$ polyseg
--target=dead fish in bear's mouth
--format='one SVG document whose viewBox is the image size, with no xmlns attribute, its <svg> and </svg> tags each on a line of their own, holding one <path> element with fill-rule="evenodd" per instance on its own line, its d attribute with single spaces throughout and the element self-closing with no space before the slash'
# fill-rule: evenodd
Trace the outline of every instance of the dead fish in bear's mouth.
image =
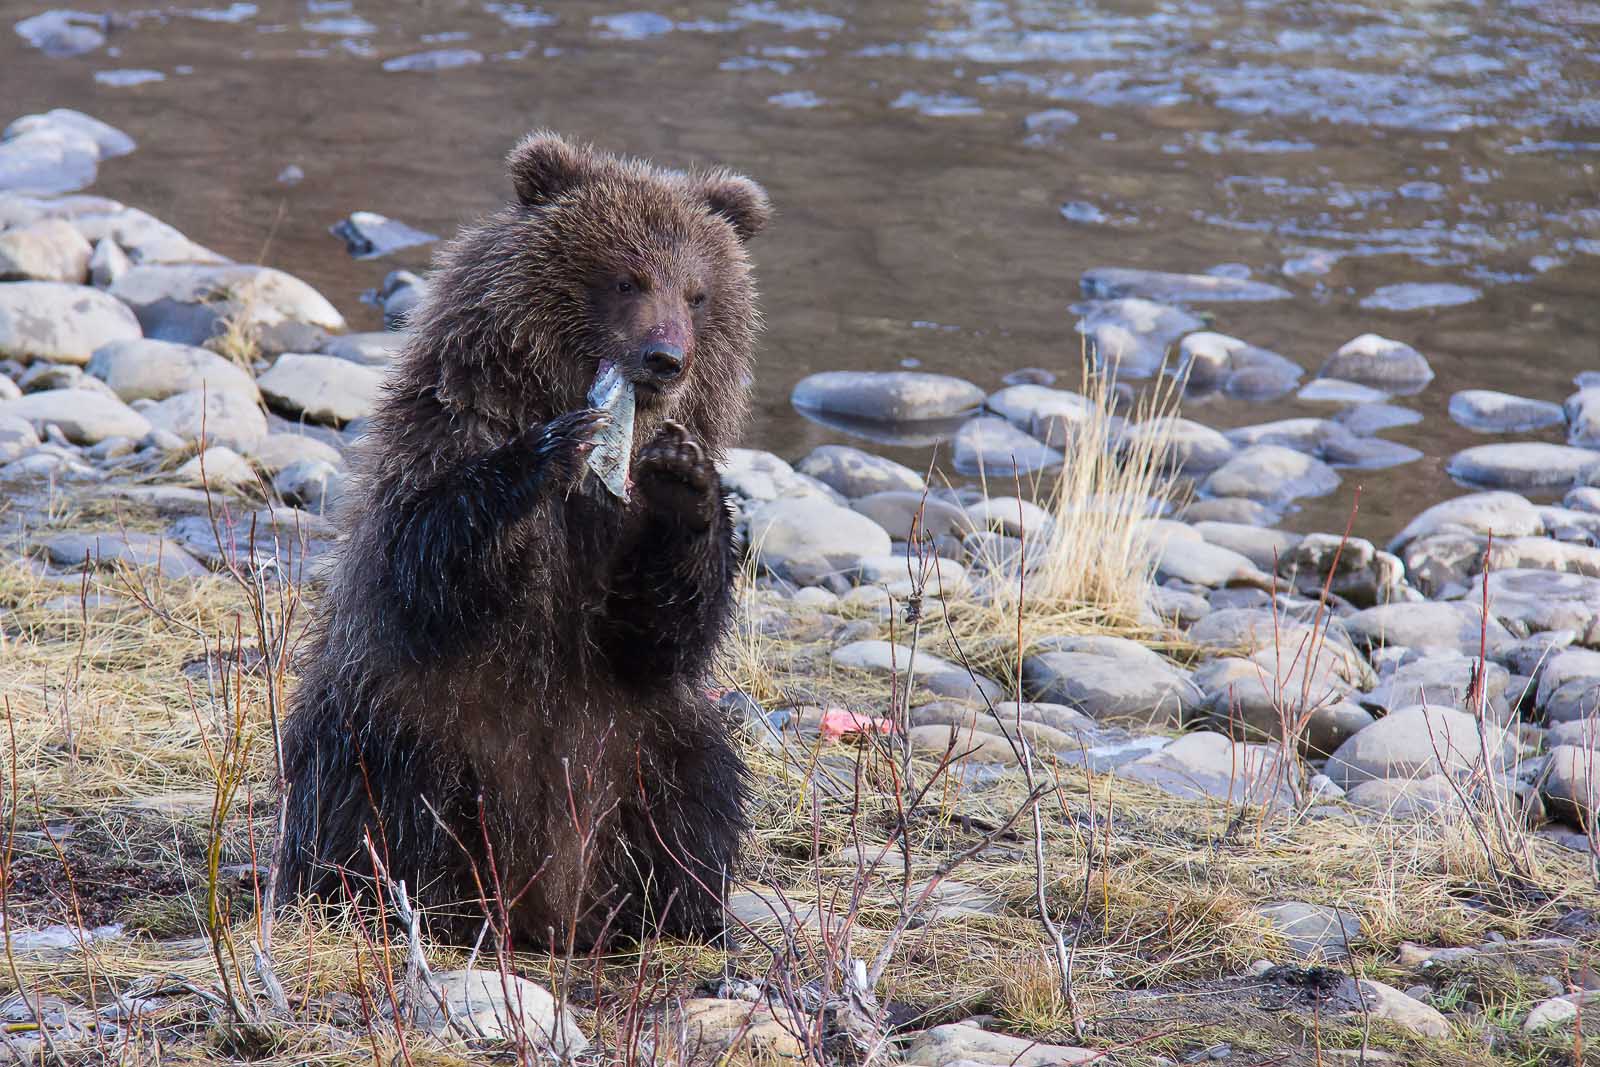
<svg viewBox="0 0 1600 1067">
<path fill-rule="evenodd" d="M 614 496 L 623 501 L 629 500 L 632 485 L 629 469 L 631 460 L 636 400 L 636 386 L 624 375 L 620 366 L 611 360 L 601 360 L 599 371 L 587 397 L 589 407 L 608 413 L 610 419 L 598 435 L 595 447 L 588 459 L 588 466 Z"/>
</svg>

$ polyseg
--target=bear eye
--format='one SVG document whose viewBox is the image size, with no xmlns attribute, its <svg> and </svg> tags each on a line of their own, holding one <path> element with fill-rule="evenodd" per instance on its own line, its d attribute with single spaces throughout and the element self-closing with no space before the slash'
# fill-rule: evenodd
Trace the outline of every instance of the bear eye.
<svg viewBox="0 0 1600 1067">
<path fill-rule="evenodd" d="M 707 298 L 706 294 L 702 292 L 691 296 L 689 303 L 691 307 L 697 309 L 705 305 Z"/>
<path fill-rule="evenodd" d="M 632 292 L 636 289 L 634 283 L 626 279 L 616 281 L 615 289 L 620 294 L 627 294 Z"/>
</svg>

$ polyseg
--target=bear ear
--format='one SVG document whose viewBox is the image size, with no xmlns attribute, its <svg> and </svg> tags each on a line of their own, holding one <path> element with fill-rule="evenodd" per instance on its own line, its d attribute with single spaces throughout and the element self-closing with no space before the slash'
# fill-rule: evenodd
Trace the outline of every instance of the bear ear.
<svg viewBox="0 0 1600 1067">
<path fill-rule="evenodd" d="M 770 220 L 772 209 L 767 193 L 758 183 L 746 177 L 724 169 L 717 169 L 705 175 L 699 182 L 699 191 L 711 213 L 724 219 L 730 223 L 741 240 L 748 240 L 761 232 Z"/>
<path fill-rule="evenodd" d="M 519 200 L 525 205 L 532 206 L 549 203 L 567 191 L 581 184 L 594 169 L 589 148 L 574 145 L 551 131 L 537 130 L 527 135 L 507 156 L 507 165 Z"/>
</svg>

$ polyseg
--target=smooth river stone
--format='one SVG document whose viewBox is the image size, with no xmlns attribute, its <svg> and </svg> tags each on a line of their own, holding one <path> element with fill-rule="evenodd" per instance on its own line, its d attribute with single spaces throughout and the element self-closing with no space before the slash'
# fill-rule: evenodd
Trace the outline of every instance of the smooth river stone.
<svg viewBox="0 0 1600 1067">
<path fill-rule="evenodd" d="M 1456 453 L 1445 466 L 1447 473 L 1460 482 L 1481 487 L 1522 490 L 1562 489 L 1583 483 L 1600 471 L 1600 452 L 1543 442 L 1518 442 L 1475 446 Z"/>
<path fill-rule="evenodd" d="M 1487 433 L 1521 433 L 1561 424 L 1565 419 L 1562 407 L 1557 404 L 1490 390 L 1466 390 L 1455 393 L 1450 399 L 1448 413 L 1453 421 L 1471 430 Z"/>
<path fill-rule="evenodd" d="M 875 372 L 859 371 L 829 371 L 808 376 L 797 384 L 792 394 L 792 403 L 804 413 L 812 411 L 887 422 L 915 422 L 959 417 L 975 410 L 984 402 L 985 394 L 977 385 L 950 376 L 908 371 Z"/>
</svg>

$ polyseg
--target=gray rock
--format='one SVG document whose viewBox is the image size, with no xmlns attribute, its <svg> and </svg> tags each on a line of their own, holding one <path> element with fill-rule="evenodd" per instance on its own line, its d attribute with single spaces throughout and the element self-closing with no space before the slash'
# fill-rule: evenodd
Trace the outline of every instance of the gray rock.
<svg viewBox="0 0 1600 1067">
<path fill-rule="evenodd" d="M 1521 569 L 1497 571 L 1475 579 L 1466 599 L 1479 603 L 1487 584 L 1491 614 L 1505 625 L 1523 628 L 1526 632 L 1570 629 L 1577 633 L 1579 642 L 1588 645 L 1600 644 L 1600 578 L 1568 573 Z"/>
<path fill-rule="evenodd" d="M 47 218 L 31 224 L 0 232 L 0 281 L 29 280 L 79 284 L 88 280 L 92 248 L 72 224 L 62 219 Z"/>
<path fill-rule="evenodd" d="M 90 283 L 100 289 L 108 288 L 126 273 L 133 266 L 126 254 L 116 242 L 110 238 L 103 238 L 95 243 L 88 265 Z"/>
<path fill-rule="evenodd" d="M 1304 596 L 1316 599 L 1324 589 L 1358 607 L 1368 607 L 1400 599 L 1404 588 L 1405 568 L 1401 561 L 1392 555 L 1379 551 L 1365 539 L 1317 533 L 1305 535 L 1280 560 L 1278 573 L 1289 581 L 1291 587 Z"/>
<path fill-rule="evenodd" d="M 1420 450 L 1401 444 L 1377 438 L 1356 435 L 1339 423 L 1328 423 L 1318 439 L 1318 455 L 1331 466 L 1370 470 L 1383 469 L 1416 461 L 1424 456 Z"/>
<path fill-rule="evenodd" d="M 914 658 L 909 647 L 878 640 L 851 642 L 834 649 L 829 658 L 837 668 L 862 671 L 886 677 L 893 674 L 903 682 L 908 666 L 913 670 L 913 685 L 939 695 L 958 699 L 999 701 L 1004 695 L 1002 688 L 990 679 L 969 673 L 965 668 L 919 649 Z"/>
<path fill-rule="evenodd" d="M 248 452 L 252 460 L 270 476 L 274 476 L 287 467 L 301 462 L 324 463 L 336 467 L 342 464 L 342 455 L 338 449 L 324 442 L 300 433 L 270 432 Z"/>
<path fill-rule="evenodd" d="M 521 1036 L 562 1062 L 585 1051 L 589 1045 L 573 1012 L 556 1000 L 546 988 L 516 975 L 503 976 L 498 970 L 470 969 L 438 972 L 433 976 L 444 997 L 444 1011 L 432 995 L 417 995 L 413 1024 L 443 1038 L 464 1032 L 475 1040 L 511 1041 Z"/>
<path fill-rule="evenodd" d="M 401 270 L 390 272 L 376 291 L 362 298 L 383 308 L 385 329 L 393 331 L 405 328 L 411 314 L 426 296 L 429 290 L 428 282 L 409 271 Z"/>
<path fill-rule="evenodd" d="M 72 131 L 87 137 L 95 143 L 101 160 L 129 155 L 137 148 L 134 139 L 124 132 L 102 121 L 76 110 L 64 108 L 55 108 L 45 113 L 24 116 L 13 121 L 0 136 L 11 137 L 35 128 L 54 128 Z M 100 22 L 104 16 L 85 16 L 89 20 Z"/>
<path fill-rule="evenodd" d="M 1347 979 L 1345 985 L 1355 987 L 1366 1004 L 1365 1010 L 1357 1009 L 1344 1015 L 1343 1020 L 1348 1024 L 1358 1017 L 1363 1025 L 1368 1025 L 1368 1019 L 1380 1020 L 1418 1037 L 1439 1040 L 1450 1037 L 1452 1029 L 1448 1021 L 1438 1010 L 1378 981 L 1365 979 L 1358 981 Z"/>
<path fill-rule="evenodd" d="M 97 391 L 85 389 L 64 389 L 30 394 L 12 400 L 0 401 L 0 418 L 11 417 L 27 422 L 39 433 L 43 434 L 47 426 L 56 425 L 72 443 L 91 445 L 113 436 L 141 437 L 150 430 L 150 424 L 144 417 L 116 399 Z"/>
<path fill-rule="evenodd" d="M 1360 919 L 1353 913 L 1337 908 L 1292 901 L 1286 901 L 1260 907 L 1255 910 L 1284 938 L 1290 955 L 1300 959 L 1319 958 L 1328 962 L 1348 958 L 1350 945 L 1359 939 L 1361 932 Z"/>
<path fill-rule="evenodd" d="M 87 561 L 93 568 L 119 565 L 154 568 L 168 578 L 197 577 L 209 573 L 175 542 L 159 536 L 125 531 L 69 532 L 52 535 L 39 542 L 39 547 L 54 566 L 69 568 L 80 567 Z"/>
<path fill-rule="evenodd" d="M 13 416 L 0 416 L 0 464 L 10 464 L 39 446 L 41 440 L 29 421 Z M 21 393 L 6 397 L 0 397 L 0 402 L 14 398 Z"/>
<path fill-rule="evenodd" d="M 1225 497 L 1192 500 L 1183 508 L 1181 515 L 1185 522 L 1218 522 L 1242 525 L 1271 526 L 1281 518 L 1281 508 L 1269 506 L 1260 502 L 1240 497 Z"/>
<path fill-rule="evenodd" d="M 1194 682 L 1204 693 L 1203 709 L 1211 728 L 1242 740 L 1275 741 L 1283 739 L 1286 725 L 1302 730 L 1301 743 L 1306 755 L 1327 756 L 1352 735 L 1372 723 L 1372 715 L 1347 700 L 1353 688 L 1341 674 L 1338 659 L 1301 649 L 1259 650 L 1246 659 L 1226 657 L 1211 661 L 1194 674 Z"/>
<path fill-rule="evenodd" d="M 1600 807 L 1600 756 L 1591 740 L 1590 744 L 1580 745 L 1565 744 L 1553 748 L 1540 781 L 1541 796 L 1551 814 L 1567 820 L 1579 830 L 1588 829 Z"/>
<path fill-rule="evenodd" d="M 1542 442 L 1519 442 L 1476 446 L 1456 453 L 1447 464 L 1446 472 L 1462 483 L 1492 488 L 1529 490 L 1569 488 L 1600 472 L 1600 452 Z"/>
<path fill-rule="evenodd" d="M 1450 651 L 1469 656 L 1477 656 L 1485 629 L 1477 600 L 1465 602 L 1434 602 L 1385 604 L 1363 610 L 1342 618 L 1343 626 L 1358 646 L 1368 648 L 1390 645 L 1437 651 Z M 1487 650 L 1491 656 L 1512 641 L 1512 634 L 1491 617 L 1486 630 Z"/>
<path fill-rule="evenodd" d="M 262 508 L 254 512 L 222 514 L 215 522 L 208 514 L 190 515 L 178 519 L 169 530 L 169 536 L 199 560 L 214 568 L 235 564 L 241 567 L 273 566 L 293 575 L 303 575 L 308 565 L 332 548 L 334 532 L 331 526 L 315 515 L 289 507 Z"/>
<path fill-rule="evenodd" d="M 859 583 L 885 586 L 891 596 L 902 598 L 910 596 L 914 589 L 912 573 L 918 574 L 925 595 L 932 597 L 958 592 L 966 585 L 966 568 L 957 561 L 936 557 L 913 561 L 910 556 L 892 555 L 870 556 L 858 559 L 854 576 Z"/>
<path fill-rule="evenodd" d="M 1469 494 L 1433 505 L 1414 518 L 1389 544 L 1390 552 L 1399 552 L 1412 540 L 1442 533 L 1482 535 L 1492 534 L 1498 538 L 1542 534 L 1544 530 L 1543 520 L 1538 509 L 1524 497 L 1512 492 L 1490 491 Z"/>
<path fill-rule="evenodd" d="M 1420 412 L 1388 403 L 1361 404 L 1344 410 L 1334 416 L 1335 420 L 1353 433 L 1362 436 L 1368 436 L 1386 429 L 1408 426 L 1421 422 L 1423 417 Z"/>
<path fill-rule="evenodd" d="M 1426 359 L 1415 349 L 1403 343 L 1369 333 L 1349 341 L 1324 363 L 1319 375 L 1371 386 L 1392 393 L 1406 393 L 1418 391 L 1434 378 L 1434 374 Z"/>
<path fill-rule="evenodd" d="M 80 215 L 73 218 L 73 224 L 90 243 L 109 239 L 126 252 L 131 263 L 144 265 L 159 264 L 224 264 L 229 262 L 225 257 L 194 242 L 173 226 L 139 209 L 123 207 L 103 214 Z"/>
<path fill-rule="evenodd" d="M 991 416 L 980 416 L 963 424 L 953 440 L 952 464 L 959 472 L 1001 479 L 1002 484 L 1015 475 L 1027 474 L 1059 465 L 1063 458 L 1062 453 L 1017 429 L 1005 419 Z"/>
<path fill-rule="evenodd" d="M 1412 778 L 1381 779 L 1362 782 L 1349 789 L 1346 799 L 1354 806 L 1397 820 L 1432 820 L 1441 816 L 1456 817 L 1465 812 L 1457 786 L 1441 773 Z"/>
<path fill-rule="evenodd" d="M 1473 287 L 1451 283 L 1417 283 L 1413 282 L 1382 286 L 1360 301 L 1360 307 L 1373 310 L 1406 311 L 1455 306 L 1473 302 L 1482 296 L 1481 291 Z"/>
<path fill-rule="evenodd" d="M 1600 488 L 1594 487 L 1577 487 L 1567 492 L 1562 501 L 1564 507 L 1568 509 L 1600 514 Z"/>
<path fill-rule="evenodd" d="M 1084 296 L 1098 301 L 1132 297 L 1169 304 L 1272 301 L 1289 298 L 1292 294 L 1287 290 L 1265 283 L 1246 279 L 1206 274 L 1184 274 L 1126 268 L 1098 267 L 1084 272 L 1080 283 Z"/>
<path fill-rule="evenodd" d="M 1202 331 L 1184 336 L 1179 346 L 1179 363 L 1175 373 L 1187 377 L 1187 385 L 1192 391 L 1204 392 L 1224 387 L 1231 395 L 1255 396 L 1278 395 L 1293 389 L 1304 372 L 1297 364 L 1277 353 L 1220 333 Z"/>
<path fill-rule="evenodd" d="M 1566 647 L 1555 647 L 1547 659 L 1534 665 L 1538 668 L 1539 683 L 1536 700 L 1542 710 L 1555 692 L 1569 683 L 1587 681 L 1600 681 L 1600 651 Z M 1572 631 L 1557 631 L 1557 638 L 1568 635 Z"/>
<path fill-rule="evenodd" d="M 1578 993 L 1568 994 L 1542 1001 L 1531 1009 L 1523 1024 L 1523 1031 L 1530 1034 L 1554 1031 L 1574 1026 L 1580 1018 L 1591 1018 L 1590 1009 L 1600 1005 L 1600 990 L 1585 990 Z"/>
<path fill-rule="evenodd" d="M 769 572 L 800 585 L 815 585 L 827 577 L 851 572 L 862 557 L 887 556 L 891 550 L 891 538 L 884 528 L 863 514 L 817 498 L 784 498 L 761 504 L 750 514 L 749 545 L 760 565 Z"/>
<path fill-rule="evenodd" d="M 1077 323 L 1077 331 L 1087 337 L 1092 350 L 1091 355 L 1099 364 L 1115 370 L 1119 376 L 1137 378 L 1153 376 L 1162 368 L 1168 350 L 1184 335 L 1205 328 L 1202 320 L 1180 309 L 1138 298 L 1124 298 L 1089 304 L 1082 309 L 1084 317 Z"/>
<path fill-rule="evenodd" d="M 1244 556 L 1258 568 L 1269 573 L 1275 572 L 1279 564 L 1300 541 L 1302 535 L 1246 524 L 1201 520 L 1193 523 L 1193 529 L 1209 543 L 1228 549 Z"/>
<path fill-rule="evenodd" d="M 1087 418 L 1092 406 L 1086 398 L 1077 393 L 1036 384 L 1017 384 L 998 391 L 986 399 L 985 406 L 1024 432 L 1035 434 L 1055 416 L 1067 424 L 1074 425 Z"/>
<path fill-rule="evenodd" d="M 966 511 L 974 526 L 980 529 L 995 531 L 1010 537 L 1042 542 L 1050 539 L 1055 525 L 1053 516 L 1043 508 L 1029 501 L 1009 496 L 998 496 L 981 500 L 967 506 Z"/>
<path fill-rule="evenodd" d="M 1553 724 L 1561 724 L 1577 721 L 1584 721 L 1600 713 L 1600 679 L 1587 678 L 1569 681 L 1555 688 L 1541 706 L 1547 721 Z"/>
<path fill-rule="evenodd" d="M 1165 539 L 1156 555 L 1156 575 L 1158 582 L 1175 578 L 1194 585 L 1215 588 L 1242 584 L 1264 589 L 1272 588 L 1271 576 L 1261 571 L 1248 557 L 1201 539 L 1174 538 Z"/>
<path fill-rule="evenodd" d="M 50 10 L 21 20 L 12 28 L 29 44 L 51 58 L 62 58 L 90 53 L 105 45 L 105 33 L 109 20 L 106 16 L 66 10 Z"/>
<path fill-rule="evenodd" d="M 1453 707 L 1466 707 L 1471 685 L 1479 670 L 1479 661 L 1473 657 L 1455 653 L 1429 656 L 1402 664 L 1378 686 L 1361 699 L 1367 706 L 1389 711 L 1417 705 Z M 1489 660 L 1483 666 L 1484 694 L 1490 714 L 1501 723 L 1510 719 L 1505 697 L 1510 681 L 1509 671 Z"/>
<path fill-rule="evenodd" d="M 231 391 L 253 399 L 258 395 L 256 384 L 250 373 L 224 358 L 206 349 L 151 339 L 113 341 L 96 349 L 86 368 L 88 374 L 104 382 L 123 400 L 129 402 L 141 399 L 162 400 L 179 393 L 203 389 L 214 392 Z"/>
<path fill-rule="evenodd" d="M 1281 610 L 1275 614 L 1270 608 L 1229 608 L 1214 611 L 1190 628 L 1188 638 L 1192 643 L 1224 653 L 1267 654 L 1292 662 L 1296 656 L 1316 655 L 1314 670 L 1332 670 L 1340 680 L 1354 688 L 1368 688 L 1375 680 L 1372 670 L 1353 646 L 1340 621 L 1323 616 L 1314 627 Z"/>
<path fill-rule="evenodd" d="M 1022 680 L 1029 700 L 1070 705 L 1102 723 L 1149 725 L 1173 725 L 1181 719 L 1183 709 L 1197 695 L 1188 679 L 1157 657 L 1154 665 L 1122 656 L 1101 654 L 1091 651 L 1048 651 L 1024 656 Z"/>
<path fill-rule="evenodd" d="M 88 362 L 94 350 L 113 341 L 140 338 L 140 325 L 126 306 L 94 288 L 53 282 L 18 282 L 0 285 L 0 358 L 12 358 L 27 362 L 35 359 L 80 365 Z"/>
<path fill-rule="evenodd" d="M 1150 591 L 1149 608 L 1163 623 L 1186 627 L 1201 619 L 1211 610 L 1208 601 L 1202 596 L 1176 588 L 1158 587 Z"/>
<path fill-rule="evenodd" d="M 323 296 L 305 282 L 272 268 L 244 265 L 139 265 L 128 271 L 111 286 L 110 293 L 133 308 L 148 337 L 199 345 L 221 331 L 228 321 L 264 327 L 291 320 L 333 331 L 344 330 L 344 318 Z"/>
<path fill-rule="evenodd" d="M 406 339 L 406 334 L 391 330 L 348 334 L 330 338 L 321 350 L 323 354 L 371 367 L 388 368 L 402 348 Z"/>
<path fill-rule="evenodd" d="M 1570 445 L 1590 449 L 1600 449 L 1600 387 L 1588 387 L 1567 398 L 1563 407 L 1563 413 L 1569 425 L 1568 441 Z"/>
<path fill-rule="evenodd" d="M 273 367 L 256 380 L 262 394 L 273 408 L 288 415 L 302 417 L 313 422 L 340 425 L 370 414 L 375 407 L 383 375 L 373 369 L 330 356 L 309 354 L 286 353 L 278 358 Z"/>
<path fill-rule="evenodd" d="M 350 255 L 357 259 L 372 259 L 410 247 L 431 243 L 438 240 L 437 235 L 422 231 L 377 213 L 358 210 L 330 228 L 330 233 L 343 240 Z"/>
<path fill-rule="evenodd" d="M 1006 1065 L 1010 1067 L 1051 1067 L 1089 1063 L 1101 1059 L 1101 1053 L 1087 1049 L 1040 1043 L 1029 1039 L 987 1032 L 970 1024 L 959 1023 L 933 1027 L 916 1034 L 906 1052 L 905 1063 L 932 1067 L 970 1067 L 981 1064 Z"/>
<path fill-rule="evenodd" d="M 1495 391 L 1474 389 L 1456 392 L 1449 401 L 1448 414 L 1456 423 L 1477 432 L 1498 433 L 1528 432 L 1563 423 L 1565 417 L 1560 405 Z"/>
<path fill-rule="evenodd" d="M 1294 801 L 1286 777 L 1298 771 L 1285 765 L 1285 754 L 1276 746 L 1237 743 L 1218 733 L 1203 732 L 1184 735 L 1162 749 L 1117 768 L 1117 776 L 1147 784 L 1179 797 L 1220 799 L 1232 804 L 1286 806 Z"/>
<path fill-rule="evenodd" d="M 192 483 L 203 488 L 233 489 L 253 484 L 257 481 L 256 471 L 239 453 L 225 446 L 212 446 L 186 461 L 173 474 L 180 481 Z"/>
<path fill-rule="evenodd" d="M 1472 716 L 1451 708 L 1415 706 L 1395 711 L 1349 739 L 1331 757 L 1323 771 L 1337 785 L 1348 790 L 1360 783 L 1378 779 L 1412 779 L 1440 773 L 1458 777 L 1483 765 L 1486 752 L 1491 770 L 1498 773 L 1516 755 L 1515 735 L 1491 723 L 1483 723 L 1481 738 L 1479 722 Z"/>
<path fill-rule="evenodd" d="M 43 195 L 72 192 L 92 184 L 97 175 L 100 150 L 94 139 L 78 131 L 50 123 L 7 134 L 0 142 L 0 190 Z"/>
<path fill-rule="evenodd" d="M 381 62 L 382 69 L 388 72 L 434 72 L 478 64 L 485 60 L 481 52 L 471 49 L 458 48 L 454 49 L 439 49 L 390 58 Z"/>
<path fill-rule="evenodd" d="M 343 476 L 336 465 L 320 460 L 298 460 L 281 469 L 272 480 L 273 489 L 285 503 L 322 515 L 336 505 L 343 493 Z"/>
<path fill-rule="evenodd" d="M 145 409 L 143 413 L 150 426 L 175 435 L 187 443 L 198 443 L 203 439 L 208 446 L 222 446 L 241 453 L 250 453 L 267 436 L 267 423 L 253 395 L 225 389 L 213 391 L 195 389 L 173 395 Z"/>
<path fill-rule="evenodd" d="M 1323 418 L 1301 417 L 1239 427 L 1227 431 L 1225 436 L 1238 447 L 1243 448 L 1258 445 L 1277 445 L 1314 456 L 1320 451 L 1322 439 L 1331 421 Z"/>
<path fill-rule="evenodd" d="M 1387 399 L 1389 395 L 1382 390 L 1365 385 L 1329 377 L 1318 377 L 1302 388 L 1297 395 L 1298 400 L 1308 403 L 1324 403 L 1345 406 L 1379 403 Z"/>
<path fill-rule="evenodd" d="M 1220 432 L 1190 420 L 1173 417 L 1157 417 L 1131 426 L 1121 435 L 1120 444 L 1126 452 L 1145 442 L 1148 449 L 1160 445 L 1159 451 L 1170 467 L 1187 475 L 1196 477 L 1212 472 L 1233 458 L 1237 450 L 1234 444 Z"/>
<path fill-rule="evenodd" d="M 796 385 L 792 394 L 792 403 L 803 412 L 818 412 L 876 421 L 909 422 L 946 419 L 966 415 L 984 403 L 984 392 L 975 385 L 950 376 L 904 371 L 885 372 L 831 371 L 808 376 Z"/>
<path fill-rule="evenodd" d="M 873 493 L 889 491 L 920 491 L 926 486 L 923 477 L 909 467 L 849 446 L 823 445 L 813 450 L 796 465 L 797 470 L 826 484 L 847 498 L 859 498 Z"/>
<path fill-rule="evenodd" d="M 1257 445 L 1246 449 L 1209 476 L 1202 486 L 1202 491 L 1210 496 L 1246 498 L 1269 504 L 1282 504 L 1301 497 L 1326 495 L 1336 490 L 1340 483 L 1339 475 L 1330 467 L 1314 458 L 1278 445 Z"/>
<path fill-rule="evenodd" d="M 845 504 L 844 498 L 818 480 L 797 472 L 785 461 L 769 452 L 735 448 L 728 450 L 718 469 L 725 489 L 739 502 L 742 514 L 760 503 L 785 498 L 816 497 L 834 504 Z"/>
<path fill-rule="evenodd" d="M 1514 673 L 1532 678 L 1539 677 L 1550 660 L 1572 644 L 1577 635 L 1570 630 L 1536 632 L 1499 650 L 1497 658 Z"/>
</svg>

